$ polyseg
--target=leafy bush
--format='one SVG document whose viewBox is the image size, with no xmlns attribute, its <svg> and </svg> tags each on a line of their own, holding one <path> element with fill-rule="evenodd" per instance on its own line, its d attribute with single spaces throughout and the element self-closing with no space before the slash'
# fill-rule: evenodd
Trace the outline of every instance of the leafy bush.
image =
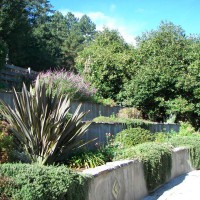
<svg viewBox="0 0 200 200">
<path fill-rule="evenodd" d="M 86 199 L 88 188 L 88 182 L 91 177 L 83 175 L 77 173 L 70 170 L 64 166 L 58 166 L 60 167 L 52 166 L 31 165 L 27 164 L 2 164 L 0 167 L 0 199 L 10 199 L 33 200 L 58 200 L 56 199 L 65 200 Z"/>
<path fill-rule="evenodd" d="M 179 135 L 186 136 L 190 136 L 196 133 L 194 128 L 190 123 L 186 122 L 180 122 L 181 127 L 180 125 Z"/>
<path fill-rule="evenodd" d="M 152 142 L 148 142 L 150 143 L 146 143 L 140 144 L 134 147 L 118 151 L 116 155 L 115 160 L 126 159 L 138 159 L 143 162 L 144 167 L 144 171 L 148 190 L 150 191 L 156 188 L 162 184 L 168 179 L 170 175 L 172 162 L 171 155 L 171 150 L 169 146 L 165 144 L 160 144 Z"/>
<path fill-rule="evenodd" d="M 192 164 L 195 169 L 200 169 L 200 137 L 198 136 L 176 136 L 178 137 L 173 137 L 167 141 L 175 147 L 179 147 L 181 146 L 188 147 L 190 150 L 190 156 Z"/>
<path fill-rule="evenodd" d="M 140 128 L 131 128 L 124 130 L 118 133 L 115 138 L 115 143 L 119 144 L 122 148 L 127 148 L 132 147 L 138 144 L 150 141 L 152 140 L 152 133 L 151 135 L 150 131 Z"/>
<path fill-rule="evenodd" d="M 23 86 L 21 95 L 14 90 L 14 102 L 15 108 L 14 110 L 4 102 L 5 101 L 0 100 L 3 106 L 2 112 L 9 122 L 13 130 L 13 135 L 17 138 L 19 143 L 23 148 L 24 152 L 29 156 L 32 162 L 37 162 L 43 164 L 50 164 L 55 162 L 62 158 L 62 156 L 67 156 L 72 149 L 81 146 L 81 142 L 80 138 L 85 132 L 90 124 L 80 122 L 82 118 L 86 113 L 79 113 L 80 105 L 78 107 L 73 116 L 66 120 L 69 112 L 70 106 L 70 101 L 67 95 L 64 99 L 59 93 L 53 96 L 53 92 L 49 87 L 49 93 L 46 92 L 48 86 L 39 83 L 39 78 L 37 78 L 35 88 L 30 87 L 30 91 L 29 93 L 25 85 Z"/>
<path fill-rule="evenodd" d="M 92 87 L 90 83 L 85 81 L 82 76 L 78 74 L 74 74 L 73 72 L 69 72 L 64 70 L 56 71 L 50 71 L 50 70 L 45 73 L 41 73 L 40 76 L 40 82 L 42 83 L 46 83 L 46 84 L 51 86 L 53 94 L 55 95 L 59 89 L 62 95 L 69 95 L 71 99 L 76 100 L 90 100 L 94 97 L 96 93 L 96 89 L 93 87 Z"/>
</svg>

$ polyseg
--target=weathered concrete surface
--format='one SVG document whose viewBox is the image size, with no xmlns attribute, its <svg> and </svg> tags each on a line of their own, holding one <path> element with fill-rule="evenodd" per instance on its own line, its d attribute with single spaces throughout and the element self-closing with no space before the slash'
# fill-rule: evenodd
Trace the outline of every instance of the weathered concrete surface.
<svg viewBox="0 0 200 200">
<path fill-rule="evenodd" d="M 189 149 L 185 148 L 182 148 L 181 147 L 173 149 L 172 156 L 172 164 L 171 175 L 170 179 L 172 179 L 178 176 L 194 170 L 191 164 L 190 159 Z"/>
<path fill-rule="evenodd" d="M 90 184 L 89 196 L 88 200 L 139 200 L 148 194 L 144 177 L 143 168 L 142 163 L 136 160 L 130 161 L 118 161 L 114 162 L 92 169 L 87 169 L 82 173 L 90 174 L 94 176 L 94 178 Z"/>
<path fill-rule="evenodd" d="M 90 184 L 89 195 L 88 200 L 140 200 L 144 198 L 148 193 L 146 186 L 146 182 L 144 176 L 143 164 L 137 160 L 125 160 L 121 161 L 111 162 L 101 166 L 91 169 L 84 170 L 83 173 L 93 175 L 93 178 Z M 180 175 L 180 174 L 184 174 L 193 170 L 189 157 L 189 152 L 187 148 L 174 148 L 172 154 L 172 164 L 171 175 L 168 179 L 168 181 Z M 153 200 L 158 198 L 156 193 L 155 196 L 151 196 L 144 200 Z M 181 182 L 182 178 L 178 178 L 178 183 Z M 200 184 L 200 178 L 199 181 Z"/>
<path fill-rule="evenodd" d="M 199 200 L 200 198 L 200 171 L 193 171 L 188 173 L 187 173 L 176 178 L 172 180 L 168 183 L 163 186 L 150 195 L 144 198 L 143 200 L 191 200 Z"/>
</svg>

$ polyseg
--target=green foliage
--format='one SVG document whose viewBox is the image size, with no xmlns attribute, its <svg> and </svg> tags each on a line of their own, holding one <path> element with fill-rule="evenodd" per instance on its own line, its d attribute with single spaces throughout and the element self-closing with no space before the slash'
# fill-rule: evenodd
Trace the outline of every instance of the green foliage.
<svg viewBox="0 0 200 200">
<path fill-rule="evenodd" d="M 127 148 L 135 146 L 135 145 L 150 141 L 152 141 L 152 135 L 149 131 L 142 128 L 130 128 L 125 130 L 124 130 L 118 133 L 115 138 L 115 143 L 119 145 L 122 148 Z"/>
<path fill-rule="evenodd" d="M 23 164 L 2 164 L 0 167 L 0 198 L 5 199 L 10 199 L 33 200 L 55 200 L 59 199 L 61 200 L 68 199 L 66 200 L 82 199 L 86 199 L 87 197 L 89 176 L 85 176 L 74 172 L 63 166 L 55 167 L 57 166 L 46 166 Z"/>
<path fill-rule="evenodd" d="M 77 152 L 75 152 L 73 156 L 67 161 L 68 166 L 72 167 L 73 168 L 93 168 L 104 164 L 107 162 L 111 162 L 113 159 L 118 146 L 114 141 L 115 136 L 109 133 L 106 133 L 106 141 L 105 145 L 100 144 L 96 143 L 96 149 L 92 151 L 85 150 L 81 149 Z"/>
<path fill-rule="evenodd" d="M 70 168 L 78 168 L 76 169 L 85 168 L 94 168 L 101 165 L 105 164 L 104 159 L 104 157 L 102 153 L 98 151 L 93 152 L 91 151 L 84 151 L 86 152 L 82 152 L 75 155 L 70 158 L 67 163 Z"/>
<path fill-rule="evenodd" d="M 192 164 L 195 169 L 200 169 L 200 137 L 198 135 L 195 135 L 191 136 L 181 136 L 173 137 L 167 141 L 175 147 L 188 147 L 190 151 L 190 157 Z"/>
<path fill-rule="evenodd" d="M 2 114 L 6 117 L 10 124 L 14 135 L 18 140 L 22 147 L 24 151 L 30 158 L 32 162 L 36 162 L 44 164 L 51 164 L 61 159 L 63 155 L 67 156 L 72 149 L 80 146 L 85 144 L 81 143 L 80 137 L 84 134 L 88 127 L 90 123 L 82 123 L 81 120 L 86 113 L 79 113 L 80 104 L 72 117 L 66 120 L 69 112 L 70 106 L 70 101 L 67 95 L 64 99 L 64 97 L 58 93 L 54 97 L 50 88 L 48 94 L 46 91 L 48 86 L 39 83 L 39 78 L 37 78 L 34 89 L 30 86 L 30 93 L 24 84 L 21 95 L 20 93 L 18 94 L 14 89 L 14 102 L 15 108 L 14 110 L 3 101 L 1 100 L 3 107 Z"/>
<path fill-rule="evenodd" d="M 5 65 L 7 52 L 7 47 L 6 43 L 1 40 L 1 37 L 0 39 L 0 69 Z"/>
<path fill-rule="evenodd" d="M 198 66 L 199 58 L 199 53 L 197 49 L 199 45 L 199 41 L 194 38 L 187 38 L 184 31 L 180 26 L 177 26 L 170 22 L 162 22 L 157 30 L 144 33 L 138 40 L 138 45 L 134 55 L 135 65 L 131 78 L 125 83 L 123 95 L 124 101 L 127 105 L 131 105 L 138 108 L 146 115 L 145 117 L 155 121 L 166 121 L 171 115 L 176 117 L 176 122 L 180 120 L 190 120 L 197 126 L 197 120 L 194 120 L 196 114 L 195 114 L 198 109 L 196 105 L 198 101 L 193 91 L 198 88 L 198 79 L 197 75 L 199 72 Z M 191 68 L 194 70 L 192 74 Z"/>
<path fill-rule="evenodd" d="M 66 67 L 69 69 L 74 67 L 74 60 L 78 51 L 79 51 L 94 38 L 96 30 L 95 24 L 91 21 L 89 17 L 85 15 L 78 19 L 72 13 L 68 13 L 65 17 L 62 13 L 53 11 L 49 0 L 30 0 L 32 1 L 24 0 L 18 0 L 12 1 L 2 0 L 0 10 L 0 33 L 1 37 L 7 44 L 9 52 L 9 63 L 24 67 L 30 66 L 33 70 L 40 71 L 46 69 L 58 67 Z"/>
<path fill-rule="evenodd" d="M 91 81 L 98 90 L 100 96 L 104 98 L 110 98 L 116 100 L 119 92 L 122 88 L 123 84 L 127 78 L 130 74 L 130 68 L 132 64 L 132 51 L 130 47 L 126 44 L 124 40 L 117 31 L 113 30 L 104 29 L 104 30 L 96 35 L 95 40 L 90 43 L 90 45 L 85 47 L 78 55 L 76 62 L 76 67 L 80 73 L 83 73 L 87 78 L 87 79 Z"/>
<path fill-rule="evenodd" d="M 182 136 L 191 136 L 195 134 L 196 132 L 194 128 L 190 123 L 186 122 L 180 122 L 180 126 L 179 135 Z"/>
<path fill-rule="evenodd" d="M 171 169 L 172 158 L 171 155 L 171 150 L 169 146 L 168 145 L 149 142 L 150 143 L 146 143 L 140 144 L 134 147 L 123 150 L 118 151 L 116 155 L 115 160 L 124 159 L 136 159 L 136 158 L 142 161 L 143 162 L 146 181 L 148 190 L 151 191 L 167 181 L 170 175 Z"/>
<path fill-rule="evenodd" d="M 177 134 L 172 132 L 168 133 L 160 132 L 156 132 L 158 133 L 153 134 L 153 141 L 155 141 L 157 143 L 163 143 L 169 140 L 169 138 L 176 136 Z"/>
</svg>

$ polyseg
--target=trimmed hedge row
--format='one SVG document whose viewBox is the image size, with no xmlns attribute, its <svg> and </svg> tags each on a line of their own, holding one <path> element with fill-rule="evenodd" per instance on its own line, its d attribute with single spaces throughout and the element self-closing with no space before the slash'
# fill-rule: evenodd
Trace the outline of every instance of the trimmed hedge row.
<svg viewBox="0 0 200 200">
<path fill-rule="evenodd" d="M 0 167 L 0 199 L 9 199 L 32 200 L 67 200 L 81 200 L 85 199 L 88 191 L 88 183 L 91 177 L 74 172 L 63 165 L 58 167 L 54 166 L 45 166 L 25 164 L 2 164 Z"/>
</svg>

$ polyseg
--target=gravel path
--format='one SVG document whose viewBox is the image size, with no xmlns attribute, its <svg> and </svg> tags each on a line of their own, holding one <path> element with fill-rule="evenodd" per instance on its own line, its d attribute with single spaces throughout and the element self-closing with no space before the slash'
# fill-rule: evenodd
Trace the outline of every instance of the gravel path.
<svg viewBox="0 0 200 200">
<path fill-rule="evenodd" d="M 198 171 L 193 171 L 186 174 L 180 176 L 172 180 L 148 196 L 143 199 L 144 200 L 200 200 L 200 170 Z"/>
</svg>

